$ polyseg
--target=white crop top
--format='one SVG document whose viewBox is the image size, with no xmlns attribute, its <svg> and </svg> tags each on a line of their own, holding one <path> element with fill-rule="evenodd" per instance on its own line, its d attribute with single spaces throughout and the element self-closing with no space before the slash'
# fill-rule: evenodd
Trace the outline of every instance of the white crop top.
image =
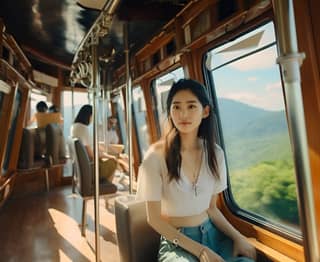
<svg viewBox="0 0 320 262">
<path fill-rule="evenodd" d="M 138 200 L 151 201 L 161 201 L 161 213 L 164 215 L 173 217 L 188 216 L 196 215 L 206 211 L 209 207 L 210 202 L 213 195 L 217 194 L 226 189 L 227 185 L 227 179 L 224 152 L 217 144 L 215 147 L 215 151 L 217 159 L 218 170 L 220 179 L 215 178 L 212 174 L 207 164 L 206 154 L 203 155 L 197 186 L 197 197 L 191 183 L 181 169 L 180 179 L 177 181 L 174 179 L 169 182 L 168 172 L 164 156 L 160 150 L 156 150 L 155 146 L 151 146 L 147 152 L 143 161 L 139 168 L 138 185 L 136 197 Z"/>
</svg>

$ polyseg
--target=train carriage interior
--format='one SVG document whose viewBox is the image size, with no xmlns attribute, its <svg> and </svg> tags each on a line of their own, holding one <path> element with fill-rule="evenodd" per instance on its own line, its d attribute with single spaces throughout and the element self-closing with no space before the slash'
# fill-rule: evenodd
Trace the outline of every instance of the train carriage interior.
<svg viewBox="0 0 320 262">
<path fill-rule="evenodd" d="M 139 177 L 139 167 L 148 154 L 151 145 L 164 138 L 169 119 L 166 111 L 169 91 L 174 83 L 183 78 L 196 80 L 204 85 L 212 106 L 216 142 L 224 153 L 228 188 L 218 194 L 217 205 L 230 224 L 245 237 L 257 252 L 256 261 L 295 261 L 320 262 L 320 37 L 320 0 L 66 0 L 50 1 L 28 0 L 0 0 L 0 257 L 0 261 L 102 261 L 125 262 L 157 261 L 160 235 L 147 221 L 147 204 L 135 199 Z M 78 115 L 84 105 L 90 105 L 91 110 L 88 128 L 88 145 L 74 136 Z M 40 101 L 45 102 L 48 112 L 40 112 L 38 106 Z"/>
</svg>

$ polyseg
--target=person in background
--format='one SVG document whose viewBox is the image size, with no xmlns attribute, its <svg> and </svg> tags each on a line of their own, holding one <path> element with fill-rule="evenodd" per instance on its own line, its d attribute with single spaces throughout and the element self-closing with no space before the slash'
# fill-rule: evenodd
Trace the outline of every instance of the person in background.
<svg viewBox="0 0 320 262">
<path fill-rule="evenodd" d="M 198 82 L 190 79 L 181 79 L 173 84 L 168 94 L 167 103 L 168 130 L 164 137 L 155 144 L 151 145 L 139 169 L 138 184 L 136 198 L 146 201 L 147 216 L 148 222 L 161 236 L 158 258 L 159 262 L 190 261 L 211 261 L 246 262 L 253 261 L 256 257 L 255 249 L 240 232 L 229 223 L 217 206 L 218 194 L 227 189 L 227 176 L 223 149 L 215 143 L 215 137 L 213 119 L 213 111 L 205 87 Z"/>
<path fill-rule="evenodd" d="M 119 139 L 116 129 L 117 131 L 117 119 L 115 117 L 111 116 L 108 117 L 107 130 L 107 145 L 112 144 L 117 144 L 119 143 Z"/>
<path fill-rule="evenodd" d="M 90 135 L 89 126 L 92 121 L 92 106 L 88 104 L 82 106 L 79 111 L 71 127 L 71 137 L 79 139 L 85 147 L 91 161 L 94 157 L 92 146 L 93 139 Z M 106 179 L 110 182 L 112 182 L 115 171 L 117 167 L 117 161 L 115 157 L 108 154 L 99 148 L 99 169 L 100 177 Z"/>
<path fill-rule="evenodd" d="M 34 114 L 28 122 L 28 125 L 32 125 L 33 123 L 37 122 L 37 116 L 42 113 L 47 113 L 48 109 L 48 105 L 43 101 L 41 101 L 36 104 L 36 111 L 38 112 L 34 113 Z"/>
<path fill-rule="evenodd" d="M 58 115 L 60 125 L 61 124 L 62 124 L 64 120 L 61 113 L 60 112 L 60 111 L 57 106 L 55 106 L 54 104 L 50 106 L 48 110 L 48 112 L 54 114 Z"/>
<path fill-rule="evenodd" d="M 108 118 L 107 127 L 107 134 L 106 138 L 107 152 L 112 155 L 116 156 L 118 163 L 118 169 L 119 171 L 128 173 L 129 171 L 129 164 L 128 157 L 126 154 L 122 153 L 123 148 L 124 150 L 124 145 L 120 144 L 119 143 L 119 139 L 117 131 L 117 118 L 113 116 L 109 116 Z"/>
</svg>

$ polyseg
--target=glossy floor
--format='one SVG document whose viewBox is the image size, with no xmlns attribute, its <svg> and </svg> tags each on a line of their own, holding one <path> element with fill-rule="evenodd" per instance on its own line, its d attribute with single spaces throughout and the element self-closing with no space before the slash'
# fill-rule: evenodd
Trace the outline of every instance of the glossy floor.
<svg viewBox="0 0 320 262">
<path fill-rule="evenodd" d="M 94 215 L 93 201 L 88 201 L 87 216 L 87 234 L 86 238 L 81 236 L 79 225 L 81 221 L 81 217 L 82 199 L 76 194 L 72 194 L 70 187 L 52 189 L 49 193 L 41 193 L 9 200 L 0 211 L 0 261 L 30 261 L 34 262 L 39 261 L 95 261 L 93 248 L 94 244 Z M 100 200 L 100 212 L 101 260 L 111 262 L 120 262 L 116 240 L 113 199 L 110 199 L 107 210 L 105 204 L 105 200 Z"/>
</svg>

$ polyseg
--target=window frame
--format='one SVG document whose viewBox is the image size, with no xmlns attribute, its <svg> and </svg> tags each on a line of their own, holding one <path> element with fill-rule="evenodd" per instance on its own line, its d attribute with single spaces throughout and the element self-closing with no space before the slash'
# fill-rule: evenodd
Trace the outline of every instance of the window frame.
<svg viewBox="0 0 320 262">
<path fill-rule="evenodd" d="M 249 212 L 239 207 L 236 203 L 232 195 L 231 190 L 229 172 L 228 164 L 226 158 L 227 176 L 228 187 L 222 194 L 224 202 L 230 212 L 237 217 L 252 224 L 260 227 L 296 243 L 302 246 L 303 240 L 303 232 L 294 232 L 283 226 L 275 224 L 261 216 Z M 213 77 L 211 73 L 213 70 L 207 69 L 206 62 L 207 54 L 212 50 L 224 45 L 226 41 L 217 41 L 216 43 L 203 51 L 201 58 L 201 64 L 203 77 L 209 92 L 209 95 L 212 100 L 214 114 L 217 121 L 216 129 L 217 131 L 217 142 L 225 152 L 225 146 L 220 114 L 218 104 Z M 238 33 L 233 35 L 231 41 L 250 33 L 258 28 L 263 26 L 270 22 L 274 23 L 274 21 L 270 18 L 256 24 L 254 27 L 248 27 L 244 30 Z M 253 51 L 245 54 L 220 65 L 216 69 L 254 54 L 262 51 L 274 45 L 277 46 L 277 38 L 275 41 Z M 280 68 L 278 66 L 282 88 L 283 86 L 282 77 Z M 284 106 L 285 113 L 287 110 L 285 99 L 284 101 L 285 107 Z M 297 193 L 297 202 L 299 202 L 299 196 Z M 291 136 L 289 132 L 287 136 Z"/>
</svg>

